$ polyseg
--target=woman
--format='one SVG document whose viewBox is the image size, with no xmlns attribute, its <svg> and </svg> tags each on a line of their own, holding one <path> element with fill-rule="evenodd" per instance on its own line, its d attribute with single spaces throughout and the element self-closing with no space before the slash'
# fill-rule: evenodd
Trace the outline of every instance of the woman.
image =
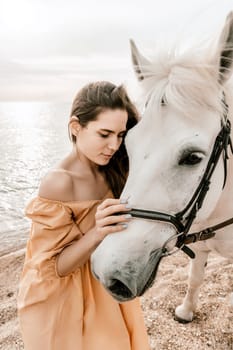
<svg viewBox="0 0 233 350">
<path fill-rule="evenodd" d="M 113 215 L 115 212 L 127 211 L 127 200 L 118 200 L 126 179 L 128 168 L 128 160 L 123 140 L 126 133 L 137 121 L 137 112 L 122 86 L 118 87 L 108 82 L 97 82 L 85 86 L 78 94 L 73 103 L 69 125 L 69 130 L 73 145 L 72 152 L 44 177 L 41 183 L 38 196 L 30 202 L 25 213 L 32 221 L 31 235 L 28 242 L 25 262 L 20 285 L 18 303 L 20 323 L 26 350 L 148 350 L 148 340 L 138 299 L 124 304 L 117 303 L 91 275 L 89 258 L 92 252 L 108 234 L 123 230 L 130 219 L 130 214 Z"/>
</svg>

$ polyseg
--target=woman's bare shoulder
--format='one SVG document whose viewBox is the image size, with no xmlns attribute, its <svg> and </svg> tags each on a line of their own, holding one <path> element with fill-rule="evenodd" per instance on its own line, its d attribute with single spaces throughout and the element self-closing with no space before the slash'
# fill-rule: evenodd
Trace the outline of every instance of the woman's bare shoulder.
<svg viewBox="0 0 233 350">
<path fill-rule="evenodd" d="M 73 199 L 73 180 L 71 175 L 66 171 L 62 169 L 52 169 L 43 177 L 39 188 L 39 196 L 45 198 L 52 200 L 63 201 L 72 201 Z"/>
</svg>

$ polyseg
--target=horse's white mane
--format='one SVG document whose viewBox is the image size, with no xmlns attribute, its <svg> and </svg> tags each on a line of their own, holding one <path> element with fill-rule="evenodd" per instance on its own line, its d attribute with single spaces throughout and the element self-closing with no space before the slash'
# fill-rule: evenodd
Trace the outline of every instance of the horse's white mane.
<svg viewBox="0 0 233 350">
<path fill-rule="evenodd" d="M 220 114 L 224 112 L 224 104 L 222 103 L 223 91 L 227 97 L 229 93 L 228 88 L 219 84 L 219 62 L 213 53 L 213 49 L 210 46 L 206 48 L 194 48 L 183 51 L 175 49 L 163 51 L 159 50 L 156 56 L 146 68 L 146 74 L 141 83 L 147 99 L 150 97 L 154 108 L 159 107 L 162 100 L 166 103 L 170 104 L 175 108 L 181 111 L 187 111 L 187 115 L 194 109 L 202 107 L 208 109 L 213 110 Z M 227 99 L 232 100 L 232 97 Z"/>
</svg>

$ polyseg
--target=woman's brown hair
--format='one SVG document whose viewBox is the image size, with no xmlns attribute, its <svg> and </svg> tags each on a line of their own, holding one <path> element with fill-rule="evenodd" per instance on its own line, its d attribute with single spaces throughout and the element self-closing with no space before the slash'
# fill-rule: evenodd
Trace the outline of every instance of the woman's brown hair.
<svg viewBox="0 0 233 350">
<path fill-rule="evenodd" d="M 138 122 L 138 113 L 136 108 L 130 100 L 126 91 L 122 85 L 118 86 L 106 81 L 101 81 L 99 82 L 91 83 L 83 87 L 76 96 L 73 102 L 70 117 L 74 116 L 78 117 L 80 125 L 84 127 L 91 121 L 95 121 L 100 113 L 107 109 L 121 109 L 126 111 L 128 115 L 128 119 L 126 127 L 127 131 L 133 127 Z M 115 198 L 119 197 L 123 189 L 127 176 L 129 168 L 129 163 L 125 145 L 123 140 L 118 150 L 111 159 L 107 165 L 103 166 L 99 166 L 99 169 L 104 172 L 106 180 Z M 73 143 L 76 143 L 76 136 L 71 134 L 71 139 Z"/>
</svg>

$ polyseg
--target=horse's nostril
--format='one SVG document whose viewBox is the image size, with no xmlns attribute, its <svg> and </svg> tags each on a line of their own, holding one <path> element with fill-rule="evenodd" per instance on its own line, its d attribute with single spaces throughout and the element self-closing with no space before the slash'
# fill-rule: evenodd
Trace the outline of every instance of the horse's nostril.
<svg viewBox="0 0 233 350">
<path fill-rule="evenodd" d="M 111 284 L 108 288 L 113 294 L 120 296 L 124 298 L 130 298 L 132 297 L 132 293 L 128 287 L 123 283 L 119 280 L 115 279 L 112 279 Z"/>
</svg>

